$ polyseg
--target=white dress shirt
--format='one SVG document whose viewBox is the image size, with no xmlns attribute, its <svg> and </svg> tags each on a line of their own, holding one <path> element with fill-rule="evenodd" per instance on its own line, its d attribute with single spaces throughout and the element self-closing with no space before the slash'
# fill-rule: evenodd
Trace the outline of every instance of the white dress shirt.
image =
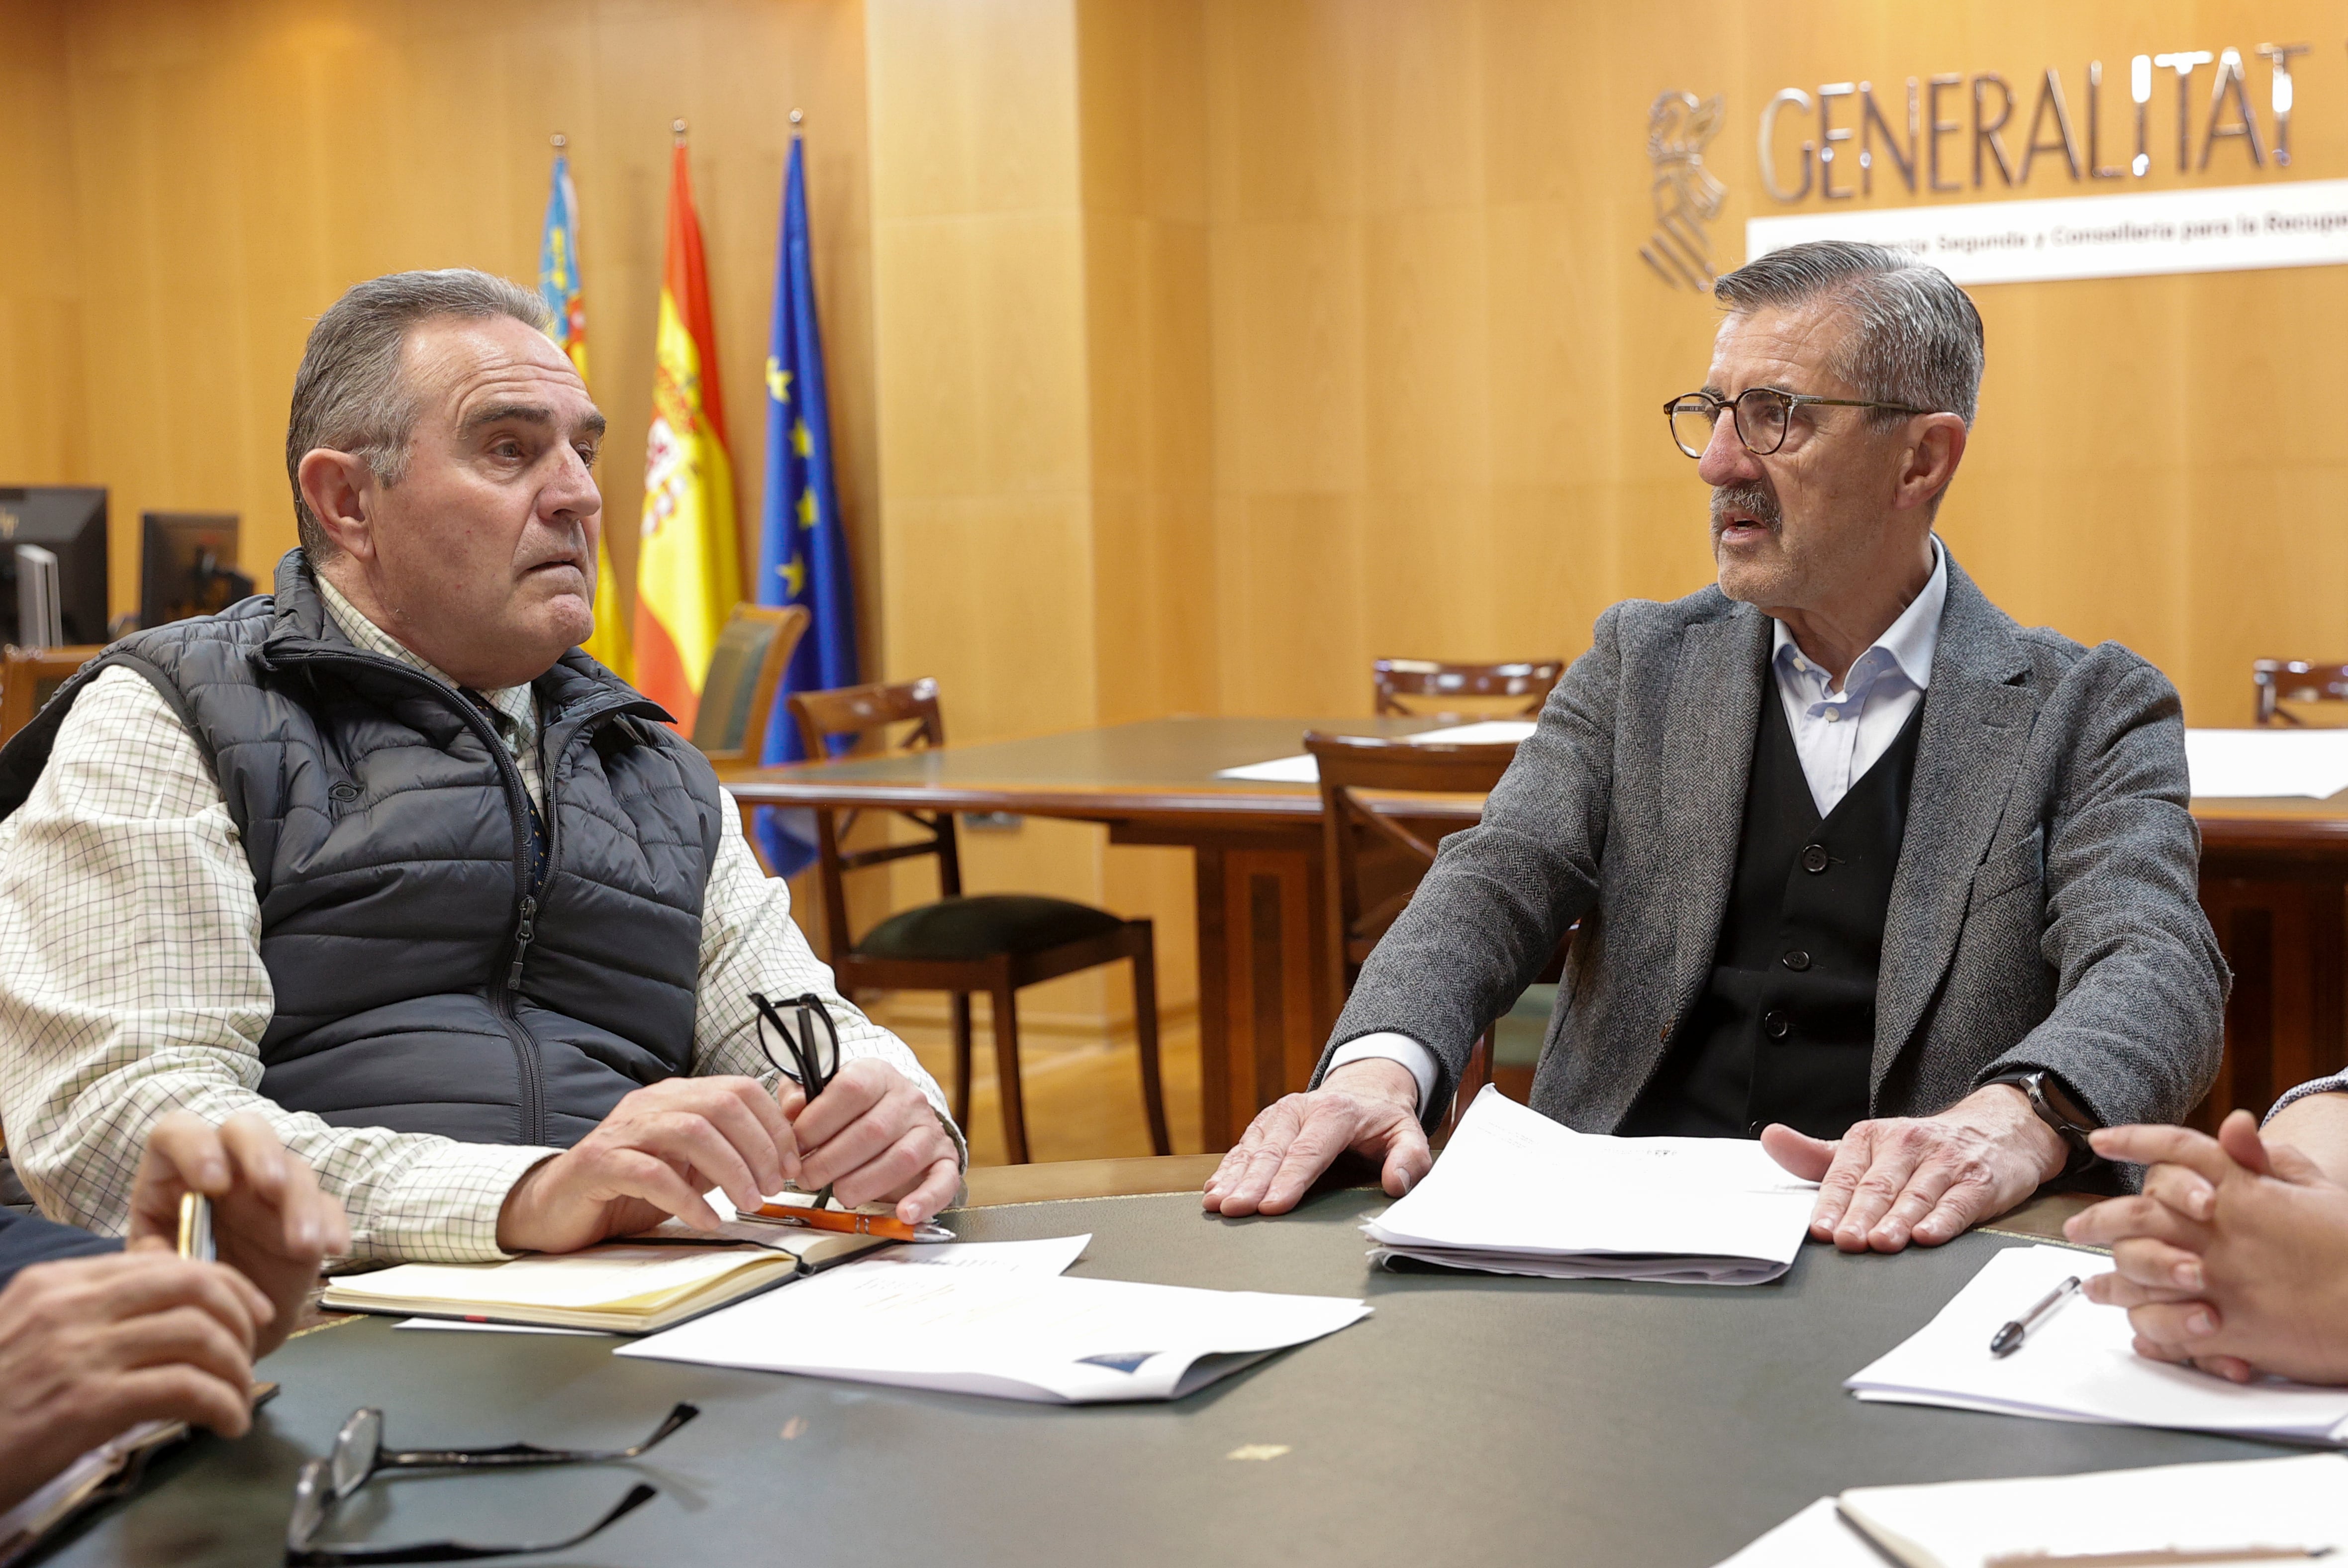
<svg viewBox="0 0 2348 1568">
<path fill-rule="evenodd" d="M 348 1209 L 356 1257 L 460 1263 L 498 1258 L 496 1223 L 508 1190 L 551 1149 L 464 1143 L 436 1135 L 337 1126 L 263 1098 L 258 1043 L 274 1014 L 273 986 L 258 952 L 261 915 L 242 841 L 200 748 L 154 686 L 135 672 L 116 666 L 89 685 L 59 729 L 50 760 L 24 805 L 0 824 L 0 1125 L 15 1173 L 49 1217 L 120 1235 L 136 1169 L 150 1127 L 167 1110 L 188 1108 L 215 1123 L 242 1109 L 260 1112 Z M 917 1085 L 951 1130 L 943 1094 L 903 1043 L 845 1001 L 790 918 L 788 885 L 765 876 L 739 832 L 725 833 L 704 894 L 692 1072 L 778 1078 L 757 1041 L 748 993 L 821 995 L 838 1024 L 842 1058 L 878 1056 Z M 526 685 L 480 695 L 541 809 L 534 694 Z M 319 586 L 337 625 L 359 647 L 456 685 L 389 637 L 321 579 Z M 740 820 L 729 795 L 720 820 Z"/>
<path fill-rule="evenodd" d="M 1853 662 L 1838 691 L 1824 669 L 1804 655 L 1784 621 L 1775 625 L 1772 664 L 1778 692 L 1806 778 L 1821 817 L 1828 815 L 1896 740 L 1929 686 L 1947 589 L 1946 553 L 1934 536 L 1935 567 L 1925 587 L 1877 641 Z M 1434 1056 L 1421 1042 L 1396 1032 L 1380 1032 L 1361 1037 L 1339 1047 L 1331 1057 L 1330 1070 L 1360 1059 L 1391 1059 L 1404 1065 L 1416 1079 L 1422 1117 L 1438 1078 Z"/>
</svg>

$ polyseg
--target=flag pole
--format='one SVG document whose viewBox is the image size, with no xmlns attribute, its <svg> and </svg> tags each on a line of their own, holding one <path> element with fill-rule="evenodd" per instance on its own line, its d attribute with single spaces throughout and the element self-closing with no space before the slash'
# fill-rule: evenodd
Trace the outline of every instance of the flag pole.
<svg viewBox="0 0 2348 1568">
<path fill-rule="evenodd" d="M 675 145 L 683 146 L 686 144 L 687 137 L 687 121 L 680 117 L 672 122 L 672 129 Z"/>
<path fill-rule="evenodd" d="M 551 140 L 552 147 L 559 152 L 567 148 L 567 135 L 559 131 L 552 134 Z"/>
</svg>

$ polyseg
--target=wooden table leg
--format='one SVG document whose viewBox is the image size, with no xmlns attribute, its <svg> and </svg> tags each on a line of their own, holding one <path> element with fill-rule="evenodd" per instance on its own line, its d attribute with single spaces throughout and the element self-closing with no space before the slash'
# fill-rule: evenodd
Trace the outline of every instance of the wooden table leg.
<svg viewBox="0 0 2348 1568">
<path fill-rule="evenodd" d="M 1306 1085 L 1334 1020 L 1321 946 L 1325 938 L 1317 833 L 1195 843 L 1198 906 L 1203 1139 L 1209 1150 L 1228 1150 L 1260 1108 Z"/>
</svg>

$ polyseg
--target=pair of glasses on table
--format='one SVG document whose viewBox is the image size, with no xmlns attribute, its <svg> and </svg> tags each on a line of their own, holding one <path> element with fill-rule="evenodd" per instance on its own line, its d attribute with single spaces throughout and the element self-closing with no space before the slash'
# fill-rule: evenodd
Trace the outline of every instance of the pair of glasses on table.
<svg viewBox="0 0 2348 1568">
<path fill-rule="evenodd" d="M 489 1470 L 628 1460 L 641 1456 L 698 1416 L 698 1407 L 681 1401 L 646 1439 L 625 1449 L 606 1450 L 550 1449 L 521 1442 L 493 1449 L 395 1450 L 383 1447 L 383 1412 L 372 1408 L 356 1410 L 340 1429 L 329 1456 L 306 1461 L 298 1474 L 286 1537 L 285 1563 L 292 1568 L 453 1562 L 566 1549 L 584 1542 L 658 1495 L 656 1488 L 640 1481 L 613 1508 L 585 1530 L 561 1540 L 516 1544 L 486 1544 L 451 1541 L 390 1546 L 316 1544 L 332 1507 L 354 1494 L 372 1477 L 385 1470 L 433 1469 Z"/>
<path fill-rule="evenodd" d="M 762 1052 L 776 1069 L 798 1083 L 810 1104 L 837 1077 L 840 1063 L 840 1044 L 836 1024 L 821 996 L 810 992 L 776 1003 L 758 992 L 747 994 L 756 1010 L 755 1025 Z M 894 1217 L 829 1208 L 833 1188 L 828 1183 L 806 1204 L 768 1204 L 739 1215 L 739 1219 L 908 1241 L 945 1239 L 947 1233 L 930 1226 L 914 1226 Z M 782 1057 L 768 1038 L 769 1026 L 781 1041 Z"/>
</svg>

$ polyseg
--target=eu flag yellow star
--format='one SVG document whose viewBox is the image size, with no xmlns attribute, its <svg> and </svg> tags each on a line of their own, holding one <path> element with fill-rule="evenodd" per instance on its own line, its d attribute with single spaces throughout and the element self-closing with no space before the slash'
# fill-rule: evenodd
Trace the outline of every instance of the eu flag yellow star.
<svg viewBox="0 0 2348 1568">
<path fill-rule="evenodd" d="M 803 459 L 811 454 L 811 439 L 804 420 L 797 420 L 790 434 L 794 452 Z"/>
<path fill-rule="evenodd" d="M 807 570 L 803 558 L 794 553 L 788 562 L 776 568 L 778 573 L 785 582 L 788 596 L 796 600 L 801 593 L 806 581 Z"/>
<path fill-rule="evenodd" d="M 790 386 L 794 373 L 782 368 L 777 357 L 769 356 L 766 363 L 766 382 L 770 394 L 777 401 L 787 404 L 790 402 Z"/>
<path fill-rule="evenodd" d="M 811 488 L 804 488 L 801 491 L 798 508 L 798 514 L 800 526 L 804 529 L 811 530 L 815 527 L 817 520 L 817 503 Z"/>
</svg>

